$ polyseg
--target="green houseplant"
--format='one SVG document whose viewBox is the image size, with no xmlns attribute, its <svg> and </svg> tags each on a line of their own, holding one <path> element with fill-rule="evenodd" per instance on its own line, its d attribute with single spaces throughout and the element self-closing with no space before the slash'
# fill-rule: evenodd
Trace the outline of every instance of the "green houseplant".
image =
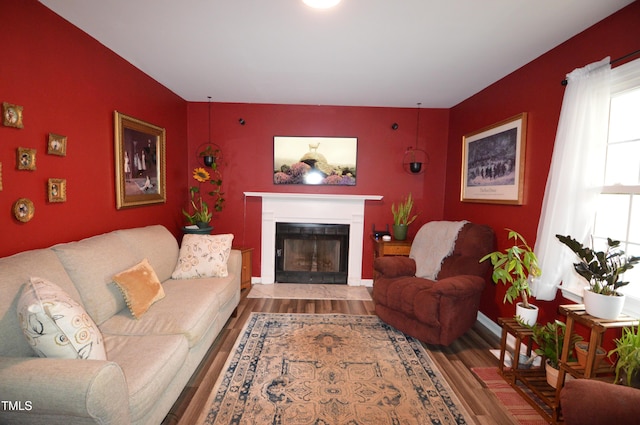
<svg viewBox="0 0 640 425">
<path fill-rule="evenodd" d="M 195 224 L 202 228 L 208 227 L 212 217 L 212 212 L 208 204 L 204 199 L 204 195 L 209 195 L 213 200 L 213 209 L 216 211 L 222 211 L 224 203 L 224 194 L 221 190 L 222 179 L 216 169 L 212 169 L 213 175 L 205 169 L 201 167 L 196 167 L 193 172 L 193 178 L 198 182 L 198 186 L 191 186 L 189 189 L 190 201 L 188 210 L 182 209 L 182 212 L 189 224 Z M 211 184 L 212 189 L 208 191 L 201 190 L 201 184 Z"/>
<path fill-rule="evenodd" d="M 480 262 L 490 260 L 493 266 L 492 279 L 496 284 L 500 282 L 507 287 L 503 301 L 512 303 L 520 297 L 522 301 L 516 304 L 516 315 L 524 322 L 529 325 L 536 323 L 538 308 L 529 303 L 529 297 L 531 293 L 529 282 L 529 278 L 540 276 L 541 272 L 536 255 L 523 237 L 517 232 L 507 228 L 508 234 L 508 240 L 513 239 L 513 245 L 502 251 L 495 251 L 483 257 Z"/>
<path fill-rule="evenodd" d="M 617 355 L 617 359 L 615 368 L 616 376 L 616 382 L 635 387 L 640 387 L 640 382 L 638 373 L 640 372 L 640 327 L 625 327 L 622 331 L 621 337 L 614 340 L 616 347 L 609 352 L 607 356 Z"/>
<path fill-rule="evenodd" d="M 397 207 L 395 203 L 393 203 L 391 208 L 394 221 L 393 227 L 395 240 L 405 240 L 407 232 L 408 226 L 417 218 L 418 214 L 412 214 L 412 210 L 414 205 L 412 194 L 410 193 L 403 201 L 399 203 Z"/>
<path fill-rule="evenodd" d="M 616 319 L 621 312 L 624 304 L 624 296 L 617 290 L 630 282 L 621 281 L 621 275 L 640 261 L 640 257 L 626 255 L 620 247 L 620 242 L 607 237 L 607 247 L 605 251 L 596 251 L 590 247 L 586 247 L 570 236 L 556 235 L 559 241 L 564 244 L 573 251 L 579 260 L 574 266 L 575 271 L 588 282 L 588 287 L 584 294 L 584 304 L 588 313 L 597 317 L 608 319 Z"/>
<path fill-rule="evenodd" d="M 546 360 L 545 366 L 547 375 L 547 381 L 551 386 L 555 388 L 557 383 L 557 375 L 566 332 L 566 323 L 556 320 L 543 325 L 536 324 L 530 327 L 533 333 L 532 339 L 539 346 L 535 350 L 536 354 L 543 356 Z M 569 356 L 568 360 L 574 360 L 573 353 L 573 348 L 576 343 L 582 340 L 582 337 L 576 334 L 572 334 L 570 344 Z"/>
</svg>

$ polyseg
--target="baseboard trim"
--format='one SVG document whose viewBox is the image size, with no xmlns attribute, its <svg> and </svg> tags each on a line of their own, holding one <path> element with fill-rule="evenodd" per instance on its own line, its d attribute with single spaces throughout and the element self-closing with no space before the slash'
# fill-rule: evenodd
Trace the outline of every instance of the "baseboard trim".
<svg viewBox="0 0 640 425">
<path fill-rule="evenodd" d="M 477 316 L 477 320 L 483 325 L 491 332 L 497 336 L 499 338 L 501 337 L 502 329 L 496 322 L 492 321 L 489 317 L 485 315 L 481 312 L 478 312 Z"/>
</svg>

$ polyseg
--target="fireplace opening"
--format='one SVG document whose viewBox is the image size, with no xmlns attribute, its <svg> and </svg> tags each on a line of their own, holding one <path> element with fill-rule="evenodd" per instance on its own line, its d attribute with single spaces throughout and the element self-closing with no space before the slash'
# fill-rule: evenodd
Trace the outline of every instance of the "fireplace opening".
<svg viewBox="0 0 640 425">
<path fill-rule="evenodd" d="M 275 267 L 275 281 L 281 283 L 309 283 L 346 284 L 348 275 L 348 263 L 349 225 L 343 224 L 286 223 L 278 222 L 276 226 Z"/>
</svg>

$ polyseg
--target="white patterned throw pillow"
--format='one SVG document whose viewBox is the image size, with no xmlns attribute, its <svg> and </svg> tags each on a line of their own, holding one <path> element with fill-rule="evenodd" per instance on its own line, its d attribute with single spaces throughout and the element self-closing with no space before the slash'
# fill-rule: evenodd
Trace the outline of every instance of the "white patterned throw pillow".
<svg viewBox="0 0 640 425">
<path fill-rule="evenodd" d="M 173 279 L 185 279 L 205 277 L 228 277 L 228 272 L 227 264 L 229 257 L 234 234 L 207 235 L 186 234 L 182 241 L 178 262 L 172 276 Z"/>
<path fill-rule="evenodd" d="M 106 354 L 101 332 L 82 306 L 57 285 L 42 278 L 32 277 L 24 288 L 17 305 L 18 318 L 23 332 L 32 348 L 40 357 L 57 358 L 106 360 Z"/>
</svg>

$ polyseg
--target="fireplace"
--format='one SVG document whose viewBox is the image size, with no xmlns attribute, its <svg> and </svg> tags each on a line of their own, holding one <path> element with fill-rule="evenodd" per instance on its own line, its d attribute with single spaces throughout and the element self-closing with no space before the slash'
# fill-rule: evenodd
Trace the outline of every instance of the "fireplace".
<svg viewBox="0 0 640 425">
<path fill-rule="evenodd" d="M 348 273 L 349 225 L 341 224 L 286 223 L 280 221 L 276 226 L 275 267 L 275 281 L 281 283 L 313 283 L 346 284 Z"/>
<path fill-rule="evenodd" d="M 275 283 L 275 236 L 277 223 L 308 223 L 345 224 L 349 226 L 348 246 L 347 285 L 357 286 L 371 284 L 371 280 L 365 282 L 362 277 L 363 246 L 365 241 L 364 228 L 364 210 L 366 201 L 378 201 L 382 200 L 382 195 L 362 195 L 299 193 L 243 192 L 246 197 L 262 197 L 262 218 L 261 227 L 260 266 L 261 276 L 252 282 L 267 284 Z"/>
</svg>

